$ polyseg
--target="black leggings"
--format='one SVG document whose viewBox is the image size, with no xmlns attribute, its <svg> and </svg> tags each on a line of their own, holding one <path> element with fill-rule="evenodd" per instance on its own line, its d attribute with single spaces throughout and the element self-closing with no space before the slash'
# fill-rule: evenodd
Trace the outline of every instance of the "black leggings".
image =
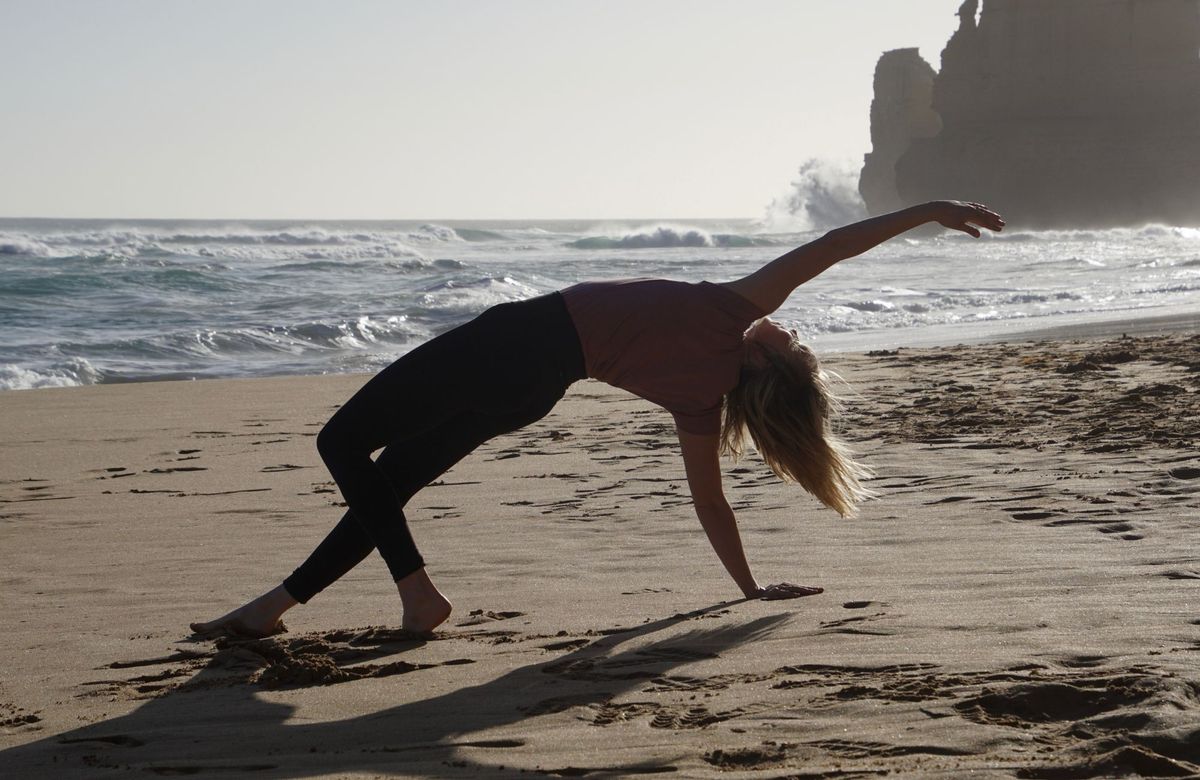
<svg viewBox="0 0 1200 780">
<path fill-rule="evenodd" d="M 475 319 L 417 347 L 375 376 L 335 413 L 317 437 L 317 449 L 350 507 L 339 523 L 283 585 L 291 596 L 303 604 L 345 574 L 377 547 L 396 581 L 425 566 L 413 541 L 402 508 L 413 495 L 485 441 L 542 419 L 562 397 L 569 385 L 586 375 L 578 336 L 561 295 L 554 293 L 529 300 L 495 306 Z M 373 461 L 370 455 L 382 446 L 386 449 Z"/>
</svg>

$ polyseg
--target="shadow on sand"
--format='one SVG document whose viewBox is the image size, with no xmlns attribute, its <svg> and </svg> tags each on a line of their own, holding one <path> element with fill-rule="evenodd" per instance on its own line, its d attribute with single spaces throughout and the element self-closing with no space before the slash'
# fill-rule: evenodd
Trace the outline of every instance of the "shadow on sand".
<svg viewBox="0 0 1200 780">
<path fill-rule="evenodd" d="M 372 772 L 429 777 L 499 777 L 524 773 L 598 778 L 676 772 L 676 767 L 665 761 L 615 766 L 598 757 L 597 765 L 531 767 L 530 757 L 509 752 L 527 744 L 521 738 L 488 739 L 484 732 L 497 727 L 522 725 L 531 736 L 539 735 L 537 719 L 577 708 L 599 708 L 684 664 L 720 654 L 770 634 L 787 616 L 767 616 L 743 624 L 691 630 L 651 642 L 634 641 L 728 607 L 720 604 L 586 640 L 579 639 L 541 647 L 572 649 L 547 661 L 523 666 L 485 683 L 341 720 L 306 723 L 294 706 L 266 701 L 260 694 L 272 666 L 253 673 L 230 671 L 229 656 L 238 657 L 271 652 L 228 643 L 184 682 L 161 693 L 127 714 L 0 752 L 2 775 L 13 777 L 124 774 L 133 771 L 163 776 L 211 774 L 289 777 Z M 385 664 L 341 664 L 414 649 L 423 642 L 410 640 L 399 643 L 380 643 L 339 659 L 333 677 L 319 675 L 309 683 L 294 676 L 276 687 L 287 689 L 369 677 L 427 668 L 395 659 Z M 499 754 L 493 762 L 480 762 L 480 750 Z M 151 665 L 164 659 L 150 659 L 122 666 Z M 291 641 L 303 655 L 304 636 Z M 354 686 L 344 686 L 346 698 L 354 697 Z M 469 760 L 460 748 L 472 748 Z M 338 678 L 337 668 L 352 675 Z"/>
</svg>

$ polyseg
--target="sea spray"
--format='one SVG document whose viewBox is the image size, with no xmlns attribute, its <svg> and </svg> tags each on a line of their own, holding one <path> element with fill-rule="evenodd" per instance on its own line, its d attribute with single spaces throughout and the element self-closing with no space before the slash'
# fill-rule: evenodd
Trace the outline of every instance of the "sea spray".
<svg viewBox="0 0 1200 780">
<path fill-rule="evenodd" d="M 858 191 L 859 166 L 849 161 L 810 158 L 800 166 L 787 194 L 771 202 L 762 221 L 762 229 L 774 232 L 787 232 L 824 230 L 858 221 L 866 217 L 865 205 Z"/>
</svg>

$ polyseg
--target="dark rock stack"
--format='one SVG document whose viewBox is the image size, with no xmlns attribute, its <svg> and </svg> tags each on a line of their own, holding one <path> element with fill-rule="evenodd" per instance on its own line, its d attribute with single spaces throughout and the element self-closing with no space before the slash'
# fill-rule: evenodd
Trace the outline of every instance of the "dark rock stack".
<svg viewBox="0 0 1200 780">
<path fill-rule="evenodd" d="M 959 10 L 960 26 L 942 53 L 942 69 L 935 76 L 913 49 L 887 52 L 877 65 L 872 120 L 873 152 L 867 156 L 859 188 L 873 214 L 934 198 L 951 197 L 984 201 L 1009 217 L 1010 224 L 1032 227 L 1097 227 L 1158 223 L 1200 225 L 1200 0 L 983 0 L 967 0 Z"/>
</svg>

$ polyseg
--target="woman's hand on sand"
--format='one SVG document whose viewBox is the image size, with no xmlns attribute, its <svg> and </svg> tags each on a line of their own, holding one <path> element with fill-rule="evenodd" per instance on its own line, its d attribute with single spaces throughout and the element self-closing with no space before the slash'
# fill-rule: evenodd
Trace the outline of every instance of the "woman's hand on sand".
<svg viewBox="0 0 1200 780">
<path fill-rule="evenodd" d="M 935 220 L 944 227 L 966 233 L 976 238 L 981 237 L 980 226 L 999 233 L 1006 223 L 1000 215 L 980 203 L 966 203 L 958 201 L 938 201 L 933 204 L 935 208 Z"/>
<path fill-rule="evenodd" d="M 799 598 L 819 594 L 824 591 L 821 587 L 797 585 L 785 582 L 760 588 L 758 592 L 754 597 L 763 600 L 775 600 Z"/>
</svg>

